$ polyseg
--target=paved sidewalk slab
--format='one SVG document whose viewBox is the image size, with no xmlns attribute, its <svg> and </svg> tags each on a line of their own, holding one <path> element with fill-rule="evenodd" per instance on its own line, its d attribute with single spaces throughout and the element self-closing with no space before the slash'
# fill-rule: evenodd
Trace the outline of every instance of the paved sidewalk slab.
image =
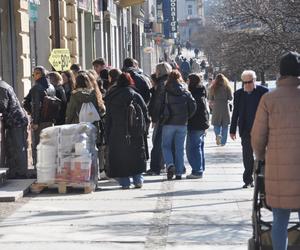
<svg viewBox="0 0 300 250">
<path fill-rule="evenodd" d="M 0 202 L 12 202 L 16 201 L 21 198 L 27 193 L 28 193 L 30 185 L 36 180 L 34 179 L 17 179 L 13 180 L 7 180 L 7 181 L 4 185 L 0 187 Z"/>
<path fill-rule="evenodd" d="M 99 182 L 100 189 L 91 194 L 71 193 L 61 195 L 55 192 L 47 191 L 37 195 L 31 194 L 27 197 L 28 201 L 10 216 L 0 222 L 0 247 L 10 250 L 27 249 L 60 250 L 71 249 L 82 250 L 89 249 L 113 250 L 117 249 L 174 250 L 243 250 L 247 249 L 247 243 L 252 234 L 251 217 L 253 189 L 242 189 L 242 175 L 243 171 L 240 141 L 234 142 L 229 141 L 225 147 L 216 147 L 213 133 L 210 129 L 205 141 L 206 169 L 203 179 L 191 180 L 186 179 L 170 181 L 166 181 L 166 175 L 156 176 L 145 176 L 145 182 L 142 189 L 121 190 L 115 180 L 103 181 Z M 188 175 L 191 170 L 186 158 L 185 164 Z"/>
</svg>

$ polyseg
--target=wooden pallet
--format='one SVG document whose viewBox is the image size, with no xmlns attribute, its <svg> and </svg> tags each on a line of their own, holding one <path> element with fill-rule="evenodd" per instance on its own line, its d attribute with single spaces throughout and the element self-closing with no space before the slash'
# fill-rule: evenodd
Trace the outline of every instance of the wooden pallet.
<svg viewBox="0 0 300 250">
<path fill-rule="evenodd" d="M 33 183 L 30 188 L 31 192 L 34 193 L 40 193 L 45 189 L 57 189 L 59 194 L 66 194 L 68 190 L 67 189 L 67 188 L 78 189 L 83 189 L 83 190 L 85 194 L 90 193 L 94 191 L 96 187 L 94 183 L 90 182 L 86 183 L 72 183 L 61 182 L 52 184 L 40 183 Z"/>
</svg>

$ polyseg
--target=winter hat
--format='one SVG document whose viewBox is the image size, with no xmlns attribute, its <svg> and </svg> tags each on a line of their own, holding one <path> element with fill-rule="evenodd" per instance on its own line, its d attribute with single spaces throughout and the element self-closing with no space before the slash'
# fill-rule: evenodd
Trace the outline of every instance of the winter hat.
<svg viewBox="0 0 300 250">
<path fill-rule="evenodd" d="M 280 75 L 283 76 L 296 76 L 294 77 L 300 76 L 300 54 L 296 52 L 292 52 L 290 51 L 285 54 L 282 57 L 280 61 Z"/>
</svg>

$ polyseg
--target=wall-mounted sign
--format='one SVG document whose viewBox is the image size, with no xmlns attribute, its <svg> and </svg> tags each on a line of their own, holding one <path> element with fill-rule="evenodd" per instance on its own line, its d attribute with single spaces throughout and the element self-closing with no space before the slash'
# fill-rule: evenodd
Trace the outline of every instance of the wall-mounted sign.
<svg viewBox="0 0 300 250">
<path fill-rule="evenodd" d="M 36 22 L 38 19 L 38 7 L 40 3 L 38 2 L 40 1 L 35 1 L 31 0 L 31 2 L 30 0 L 28 4 L 29 10 L 29 19 L 34 22 Z"/>
<path fill-rule="evenodd" d="M 40 0 L 29 0 L 29 3 L 34 3 L 32 4 L 40 5 Z"/>
<path fill-rule="evenodd" d="M 100 16 L 102 9 L 102 0 L 94 0 L 94 15 L 99 16 Z"/>
<path fill-rule="evenodd" d="M 78 0 L 78 8 L 82 9 L 86 11 L 89 11 L 90 13 L 91 9 L 91 0 Z"/>
<path fill-rule="evenodd" d="M 170 21 L 171 33 L 177 33 L 177 0 L 170 0 Z"/>
<path fill-rule="evenodd" d="M 50 55 L 49 60 L 50 63 L 56 71 L 64 71 L 69 69 L 71 64 L 71 61 L 69 49 L 65 48 L 60 48 L 62 49 L 53 49 Z"/>
<path fill-rule="evenodd" d="M 172 34 L 177 33 L 177 0 L 166 0 L 164 1 L 163 2 L 163 7 L 164 25 L 164 34 L 165 38 L 172 38 L 175 36 Z"/>
</svg>

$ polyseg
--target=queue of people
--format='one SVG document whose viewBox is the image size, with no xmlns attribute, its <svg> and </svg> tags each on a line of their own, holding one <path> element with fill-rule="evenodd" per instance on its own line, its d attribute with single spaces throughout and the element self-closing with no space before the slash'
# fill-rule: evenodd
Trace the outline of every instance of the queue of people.
<svg viewBox="0 0 300 250">
<path fill-rule="evenodd" d="M 300 72 L 300 54 L 290 51 L 282 57 L 280 64 L 280 77 L 277 83 L 277 89 L 268 93 L 268 89 L 256 83 L 256 72 L 247 69 L 241 74 L 242 88 L 232 93 L 228 79 L 222 74 L 217 74 L 215 78 L 209 77 L 209 86 L 204 86 L 202 75 L 185 71 L 183 75 L 176 69 L 166 62 L 159 63 L 151 77 L 146 76 L 133 58 L 125 58 L 122 70 L 108 68 L 103 58 L 98 58 L 94 61 L 92 70 L 82 70 L 79 64 L 75 64 L 67 71 L 50 73 L 42 66 L 35 67 L 33 71 L 34 84 L 25 98 L 22 107 L 11 86 L 0 80 L 0 111 L 4 119 L 6 150 L 6 165 L 9 169 L 9 178 L 27 178 L 27 127 L 29 123 L 32 135 L 32 149 L 33 165 L 37 164 L 37 147 L 41 130 L 52 125 L 79 123 L 81 106 L 85 103 L 92 103 L 99 117 L 94 123 L 98 131 L 96 144 L 98 149 L 105 144 L 108 149 L 106 157 L 107 164 L 103 168 L 108 177 L 117 179 L 122 189 L 130 189 L 131 177 L 135 188 L 142 188 L 144 179 L 143 174 L 158 175 L 166 168 L 168 180 L 181 180 L 184 173 L 184 147 L 192 172 L 185 177 L 191 179 L 199 179 L 203 177 L 205 169 L 205 156 L 204 145 L 206 131 L 209 127 L 209 113 L 214 130 L 217 146 L 226 146 L 228 131 L 232 140 L 236 139 L 237 127 L 241 140 L 244 170 L 243 177 L 243 188 L 253 187 L 254 153 L 258 160 L 264 160 L 266 164 L 265 175 L 267 204 L 272 207 L 274 220 L 272 230 L 273 245 L 275 250 L 287 249 L 287 226 L 291 210 L 298 211 L 300 217 L 300 202 L 299 155 L 297 149 L 300 145 L 299 123 L 300 103 L 299 82 Z M 60 107 L 58 115 L 55 119 L 47 119 L 43 109 L 45 97 L 51 97 L 59 100 Z M 148 153 L 147 135 L 152 121 L 153 130 L 151 154 Z M 230 119 L 229 102 L 233 99 L 233 111 Z M 150 169 L 146 170 L 146 162 L 150 157 Z"/>
</svg>

